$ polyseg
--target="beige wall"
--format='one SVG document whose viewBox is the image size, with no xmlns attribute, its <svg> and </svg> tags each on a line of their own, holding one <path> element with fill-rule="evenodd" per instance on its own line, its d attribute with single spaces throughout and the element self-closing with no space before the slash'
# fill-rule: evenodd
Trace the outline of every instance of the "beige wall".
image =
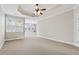
<svg viewBox="0 0 79 59">
<path fill-rule="evenodd" d="M 59 15 L 45 19 L 46 20 L 40 20 L 38 23 L 38 25 L 39 35 L 45 38 L 59 40 L 57 41 L 62 41 L 70 43 L 72 43 L 74 39 L 74 17 L 73 10 L 69 11 L 68 11 Z"/>
<path fill-rule="evenodd" d="M 1 7 L 0 5 L 0 48 L 1 48 L 4 42 L 4 40 L 5 36 L 4 38 L 5 28 L 4 30 L 5 26 L 4 28 L 5 24 L 5 18 L 4 20 L 5 17 Z"/>
</svg>

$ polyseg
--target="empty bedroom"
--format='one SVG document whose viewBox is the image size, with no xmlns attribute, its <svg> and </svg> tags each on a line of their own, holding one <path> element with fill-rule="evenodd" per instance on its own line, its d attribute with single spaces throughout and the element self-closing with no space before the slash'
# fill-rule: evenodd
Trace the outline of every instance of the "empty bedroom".
<svg viewBox="0 0 79 59">
<path fill-rule="evenodd" d="M 0 4 L 0 55 L 79 55 L 79 5 L 77 4 Z"/>
</svg>

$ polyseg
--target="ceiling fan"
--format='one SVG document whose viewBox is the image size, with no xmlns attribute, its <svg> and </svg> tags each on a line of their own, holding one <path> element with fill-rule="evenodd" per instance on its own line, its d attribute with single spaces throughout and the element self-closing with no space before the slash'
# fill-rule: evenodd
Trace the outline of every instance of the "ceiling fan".
<svg viewBox="0 0 79 59">
<path fill-rule="evenodd" d="M 33 13 L 32 13 L 29 11 L 25 10 L 19 5 L 17 10 L 21 13 L 21 14 L 30 16 L 35 17 L 36 16 L 43 15 L 43 13 L 42 12 L 46 10 L 45 8 L 41 9 L 40 7 L 39 9 L 39 4 L 35 4 L 35 7 Z"/>
<path fill-rule="evenodd" d="M 43 15 L 42 11 L 45 11 L 47 9 L 43 8 L 44 9 L 39 8 L 39 4 L 36 4 L 35 7 L 34 14 L 37 15 Z"/>
</svg>

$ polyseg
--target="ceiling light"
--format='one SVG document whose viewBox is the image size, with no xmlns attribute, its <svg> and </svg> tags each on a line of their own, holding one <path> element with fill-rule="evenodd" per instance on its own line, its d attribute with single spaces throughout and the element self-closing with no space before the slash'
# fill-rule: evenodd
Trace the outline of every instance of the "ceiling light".
<svg viewBox="0 0 79 59">
<path fill-rule="evenodd" d="M 44 8 L 45 9 L 40 9 L 39 6 L 39 4 L 36 4 L 35 6 L 34 15 L 39 15 L 37 16 L 42 15 L 44 14 L 41 12 L 47 10 Z"/>
</svg>

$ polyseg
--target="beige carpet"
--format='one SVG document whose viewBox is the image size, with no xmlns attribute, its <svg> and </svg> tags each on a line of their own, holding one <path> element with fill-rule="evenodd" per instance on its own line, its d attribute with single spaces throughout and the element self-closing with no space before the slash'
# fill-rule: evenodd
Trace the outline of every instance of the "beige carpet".
<svg viewBox="0 0 79 59">
<path fill-rule="evenodd" d="M 79 48 L 76 47 L 71 45 L 61 43 L 50 40 L 44 39 L 45 38 L 41 38 L 35 37 L 37 38 L 30 38 L 15 40 L 6 42 L 3 47 L 0 51 L 0 54 L 3 55 L 70 55 L 79 54 Z"/>
</svg>

